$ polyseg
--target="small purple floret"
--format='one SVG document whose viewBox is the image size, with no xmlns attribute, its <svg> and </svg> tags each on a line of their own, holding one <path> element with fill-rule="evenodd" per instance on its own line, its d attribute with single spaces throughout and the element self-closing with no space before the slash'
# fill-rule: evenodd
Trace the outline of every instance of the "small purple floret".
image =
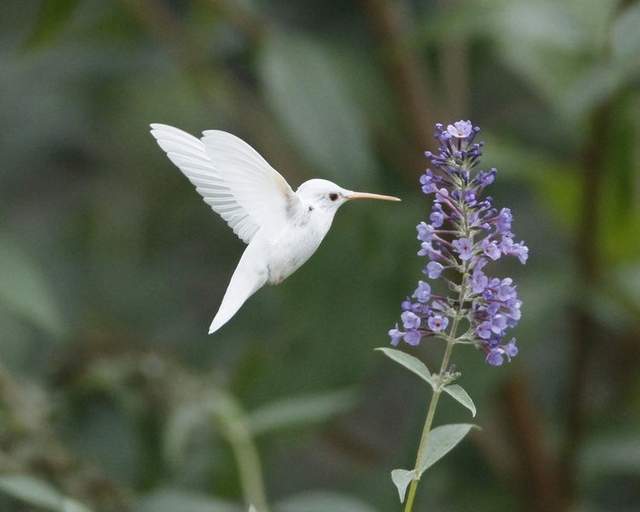
<svg viewBox="0 0 640 512">
<path fill-rule="evenodd" d="M 494 261 L 499 259 L 501 256 L 501 252 L 496 242 L 491 241 L 488 237 L 482 241 L 481 246 L 484 254 Z"/>
<path fill-rule="evenodd" d="M 486 357 L 486 362 L 493 366 L 501 366 L 504 361 L 503 350 L 499 348 L 492 348 L 488 353 Z"/>
<path fill-rule="evenodd" d="M 419 331 L 417 330 L 408 330 L 404 335 L 404 341 L 408 344 L 414 346 L 418 345 L 419 344 L 421 339 L 421 335 Z"/>
<path fill-rule="evenodd" d="M 391 345 L 396 346 L 397 346 L 402 338 L 403 338 L 404 334 L 402 331 L 398 330 L 398 326 L 396 323 L 396 326 L 388 331 L 388 334 L 391 340 Z"/>
<path fill-rule="evenodd" d="M 451 125 L 451 124 L 447 126 L 447 133 L 456 138 L 463 139 L 468 137 L 472 132 L 473 127 L 471 121 L 458 121 Z"/>
<path fill-rule="evenodd" d="M 453 241 L 452 243 L 454 250 L 458 253 L 461 260 L 466 261 L 470 259 L 473 255 L 473 242 L 468 238 L 461 238 Z"/>
<path fill-rule="evenodd" d="M 415 291 L 413 295 L 418 301 L 422 303 L 426 303 L 429 299 L 431 294 L 431 288 L 429 284 L 420 280 L 418 286 Z"/>
<path fill-rule="evenodd" d="M 427 276 L 431 279 L 435 279 L 439 278 L 444 268 L 443 265 L 438 262 L 434 261 L 430 261 L 426 267 L 426 272 Z"/>
<path fill-rule="evenodd" d="M 448 323 L 448 318 L 440 315 L 432 315 L 428 320 L 428 325 L 430 329 L 434 332 L 442 332 L 447 327 Z"/>
<path fill-rule="evenodd" d="M 421 318 L 417 315 L 411 311 L 406 311 L 401 314 L 401 319 L 403 323 L 404 328 L 408 330 L 412 329 L 416 329 L 420 327 L 421 322 Z"/>
</svg>

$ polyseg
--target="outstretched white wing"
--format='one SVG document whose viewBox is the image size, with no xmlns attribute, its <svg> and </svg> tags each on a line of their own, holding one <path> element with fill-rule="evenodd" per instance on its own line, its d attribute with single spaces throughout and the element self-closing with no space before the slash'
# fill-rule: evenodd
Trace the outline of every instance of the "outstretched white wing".
<svg viewBox="0 0 640 512">
<path fill-rule="evenodd" d="M 245 243 L 249 242 L 260 228 L 269 236 L 275 236 L 302 204 L 284 178 L 267 163 L 257 151 L 237 137 L 226 132 L 214 130 L 204 132 L 202 140 L 174 127 L 160 124 L 151 124 L 151 133 L 172 162 L 181 170 L 212 209 L 219 214 Z"/>
</svg>

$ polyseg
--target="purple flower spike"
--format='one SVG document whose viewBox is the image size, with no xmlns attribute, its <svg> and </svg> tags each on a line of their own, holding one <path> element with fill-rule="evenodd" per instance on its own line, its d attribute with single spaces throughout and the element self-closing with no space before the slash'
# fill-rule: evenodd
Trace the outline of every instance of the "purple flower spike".
<svg viewBox="0 0 640 512">
<path fill-rule="evenodd" d="M 420 222 L 416 227 L 420 247 L 417 255 L 428 258 L 422 272 L 433 281 L 432 285 L 420 281 L 413 295 L 414 302 L 408 299 L 402 302 L 402 320 L 404 332 L 395 327 L 389 331 L 392 344 L 397 345 L 402 340 L 411 345 L 419 344 L 422 339 L 436 338 L 451 325 L 469 325 L 465 332 L 450 332 L 453 339 L 463 335 L 465 343 L 471 342 L 484 353 L 486 362 L 493 366 L 499 366 L 519 354 L 515 339 L 505 342 L 505 335 L 520 321 L 522 301 L 518 298 L 517 289 L 512 279 L 492 277 L 487 267 L 504 257 L 515 257 L 524 265 L 528 260 L 529 250 L 524 242 L 514 242 L 513 215 L 509 208 L 497 208 L 485 191 L 496 179 L 497 169 L 478 170 L 484 143 L 475 140 L 480 130 L 469 121 L 461 120 L 448 125 L 436 124 L 435 137 L 439 144 L 438 150 L 424 153 L 431 165 L 420 178 L 420 186 L 424 194 L 432 197 L 432 208 L 428 215 L 429 222 Z M 444 295 L 432 293 L 440 285 Z M 449 271 L 443 276 L 445 267 Z"/>
</svg>

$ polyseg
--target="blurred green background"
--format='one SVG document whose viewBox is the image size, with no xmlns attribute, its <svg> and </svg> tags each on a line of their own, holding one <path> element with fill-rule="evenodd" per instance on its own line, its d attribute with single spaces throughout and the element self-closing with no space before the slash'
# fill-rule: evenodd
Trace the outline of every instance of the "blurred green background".
<svg viewBox="0 0 640 512">
<path fill-rule="evenodd" d="M 0 393 L 0 509 L 126 512 L 235 512 L 251 499 L 277 512 L 381 512 L 401 510 L 388 472 L 412 464 L 428 398 L 426 386 L 372 349 L 389 343 L 385 332 L 398 319 L 399 303 L 421 275 L 414 228 L 431 206 L 418 192 L 417 179 L 426 165 L 421 152 L 432 147 L 432 124 L 468 118 L 481 126 L 486 144 L 484 166 L 500 169 L 493 193 L 498 205 L 513 207 L 516 234 L 532 248 L 529 265 L 500 268 L 517 279 L 525 313 L 517 332 L 521 355 L 509 366 L 490 369 L 472 349 L 453 354 L 464 385 L 478 405 L 481 432 L 474 433 L 425 476 L 418 495 L 417 511 L 638 511 L 640 505 L 640 2 L 607 0 L 254 1 L 214 0 L 1 0 L 0 21 Z M 202 201 L 147 133 L 150 121 L 171 124 L 195 133 L 214 128 L 230 131 L 250 142 L 296 187 L 311 176 L 332 179 L 345 187 L 403 196 L 402 203 L 345 205 L 317 254 L 282 286 L 262 289 L 221 332 L 210 338 L 205 333 L 244 246 Z M 466 412 L 451 401 L 440 408 L 435 423 L 470 420 Z M 434 366 L 441 347 L 425 344 L 413 352 Z"/>
</svg>

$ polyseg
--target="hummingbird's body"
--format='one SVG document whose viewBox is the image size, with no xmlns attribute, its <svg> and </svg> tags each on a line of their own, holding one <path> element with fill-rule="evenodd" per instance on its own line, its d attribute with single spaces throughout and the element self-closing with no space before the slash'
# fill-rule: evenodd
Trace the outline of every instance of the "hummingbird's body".
<svg viewBox="0 0 640 512">
<path fill-rule="evenodd" d="M 302 184 L 295 193 L 280 174 L 276 171 L 250 146 L 237 137 L 223 131 L 206 131 L 200 140 L 176 128 L 153 123 L 151 132 L 167 155 L 194 185 L 204 199 L 229 225 L 240 238 L 248 244 L 232 277 L 219 309 L 212 322 L 208 333 L 214 333 L 234 315 L 248 298 L 266 283 L 278 284 L 292 274 L 313 255 L 328 232 L 338 208 L 348 200 L 359 198 L 400 200 L 394 197 L 348 191 L 326 180 L 312 179 Z"/>
<path fill-rule="evenodd" d="M 291 221 L 276 238 L 267 241 L 267 246 L 269 277 L 269 284 L 278 284 L 293 273 L 313 255 L 330 229 L 336 209 L 331 213 L 321 211 L 301 197 L 302 207 Z"/>
</svg>

